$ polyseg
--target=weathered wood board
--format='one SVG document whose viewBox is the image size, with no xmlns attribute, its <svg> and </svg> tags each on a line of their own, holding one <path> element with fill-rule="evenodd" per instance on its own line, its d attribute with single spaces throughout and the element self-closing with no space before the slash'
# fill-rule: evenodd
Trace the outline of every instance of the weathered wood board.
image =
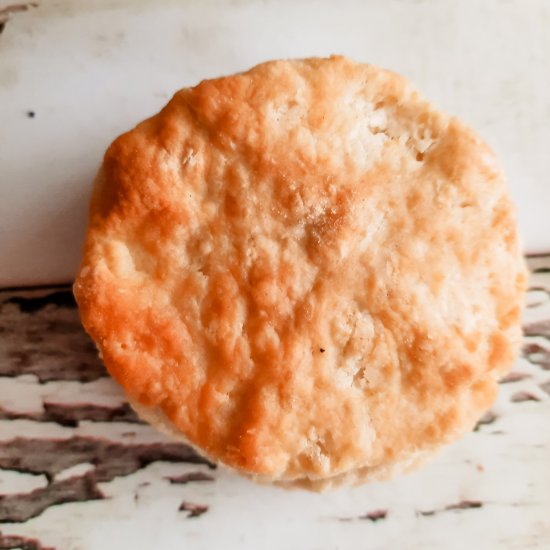
<svg viewBox="0 0 550 550">
<path fill-rule="evenodd" d="M 525 339 L 522 354 L 510 375 L 502 381 L 498 402 L 480 421 L 476 431 L 445 450 L 423 470 L 394 481 L 319 495 L 260 486 L 216 468 L 184 445 L 172 442 L 137 420 L 116 384 L 107 376 L 88 337 L 83 332 L 69 287 L 0 291 L 0 548 L 76 550 L 176 548 L 355 549 L 497 548 L 516 549 L 550 548 L 550 255 L 529 259 L 532 275 L 524 317 Z"/>
</svg>

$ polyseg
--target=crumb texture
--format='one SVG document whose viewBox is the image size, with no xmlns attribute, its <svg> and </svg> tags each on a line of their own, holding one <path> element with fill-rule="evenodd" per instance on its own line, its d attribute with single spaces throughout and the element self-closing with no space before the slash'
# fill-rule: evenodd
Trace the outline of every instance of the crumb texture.
<svg viewBox="0 0 550 550">
<path fill-rule="evenodd" d="M 507 373 L 521 344 L 520 313 L 527 276 L 517 240 L 515 213 L 493 153 L 471 129 L 435 109 L 403 78 L 380 68 L 336 58 L 270 62 L 238 75 L 206 81 L 193 88 L 179 91 L 160 113 L 117 139 L 108 150 L 96 182 L 82 264 L 74 289 L 84 326 L 96 342 L 109 371 L 141 407 L 160 411 L 177 431 L 212 458 L 250 474 L 284 483 L 343 477 L 355 471 L 354 480 L 386 476 L 397 465 L 407 467 L 473 427 L 495 397 L 498 378 Z"/>
</svg>

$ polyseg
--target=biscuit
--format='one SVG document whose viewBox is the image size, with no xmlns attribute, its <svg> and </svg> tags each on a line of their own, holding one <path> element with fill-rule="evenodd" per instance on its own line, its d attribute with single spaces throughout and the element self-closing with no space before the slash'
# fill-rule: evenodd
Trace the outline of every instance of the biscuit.
<svg viewBox="0 0 550 550">
<path fill-rule="evenodd" d="M 106 153 L 95 184 L 81 266 L 74 288 L 84 326 L 96 343 L 107 367 L 143 416 L 189 442 L 207 456 L 257 480 L 315 489 L 382 478 L 404 471 L 469 430 L 495 399 L 498 380 L 513 363 L 521 340 L 520 315 L 526 283 L 526 271 L 517 237 L 515 212 L 494 154 L 473 130 L 432 106 L 406 79 L 388 71 L 335 56 L 330 58 L 267 62 L 241 74 L 201 82 L 198 86 L 179 91 L 161 112 L 115 140 Z"/>
</svg>

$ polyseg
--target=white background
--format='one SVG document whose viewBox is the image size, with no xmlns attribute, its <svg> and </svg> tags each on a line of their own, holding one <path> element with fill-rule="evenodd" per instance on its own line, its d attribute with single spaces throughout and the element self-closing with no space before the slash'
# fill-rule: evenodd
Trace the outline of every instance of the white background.
<svg viewBox="0 0 550 550">
<path fill-rule="evenodd" d="M 402 72 L 443 109 L 458 115 L 477 128 L 497 152 L 508 175 L 510 188 L 519 208 L 521 230 L 528 252 L 550 250 L 550 37 L 550 4 L 549 0 L 447 0 L 232 1 L 65 1 L 42 0 L 39 8 L 13 16 L 0 36 L 0 286 L 69 281 L 75 273 L 86 220 L 87 201 L 93 177 L 104 151 L 115 136 L 158 110 L 178 88 L 218 75 L 244 69 L 269 58 L 343 54 Z M 31 109 L 36 117 L 26 116 Z"/>
</svg>

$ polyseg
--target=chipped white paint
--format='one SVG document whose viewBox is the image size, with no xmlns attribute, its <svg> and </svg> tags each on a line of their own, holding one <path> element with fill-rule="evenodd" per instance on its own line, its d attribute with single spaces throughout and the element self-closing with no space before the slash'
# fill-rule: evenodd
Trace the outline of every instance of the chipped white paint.
<svg viewBox="0 0 550 550">
<path fill-rule="evenodd" d="M 39 475 L 29 474 L 6 470 L 0 470 L 0 495 L 17 494 L 23 492 L 29 492 L 41 487 L 45 487 L 47 484 L 47 478 L 43 475 Z"/>
<path fill-rule="evenodd" d="M 55 481 L 59 481 L 69 479 L 72 477 L 84 475 L 89 472 L 94 470 L 95 466 L 89 463 L 82 463 L 75 466 L 66 469 L 60 472 L 54 476 Z"/>
<path fill-rule="evenodd" d="M 38 385 L 36 376 L 31 375 L 9 379 L 3 379 L 0 385 L 0 404 L 5 408 L 19 412 L 36 412 L 41 409 L 43 401 L 64 404 L 74 403 L 74 396 L 80 394 L 85 402 L 91 402 L 107 406 L 114 406 L 124 403 L 125 399 L 121 390 L 108 379 L 101 379 L 86 383 L 71 381 L 54 381 Z M 21 401 L 20 395 L 25 394 L 25 400 Z"/>
<path fill-rule="evenodd" d="M 543 0 L 328 0 L 161 0 L 37 0 L 41 7 L 13 15 L 0 36 L 0 268 L 0 285 L 42 283 L 72 279 L 77 265 L 91 181 L 106 145 L 118 134 L 159 109 L 176 89 L 205 78 L 240 70 L 267 59 L 340 53 L 394 69 L 408 76 L 439 105 L 476 126 L 497 151 L 509 177 L 511 190 L 518 204 L 522 231 L 529 251 L 550 250 L 550 216 L 546 215 L 550 198 L 550 93 L 550 2 Z M 1 0 L 1 6 L 21 0 Z"/>
</svg>

